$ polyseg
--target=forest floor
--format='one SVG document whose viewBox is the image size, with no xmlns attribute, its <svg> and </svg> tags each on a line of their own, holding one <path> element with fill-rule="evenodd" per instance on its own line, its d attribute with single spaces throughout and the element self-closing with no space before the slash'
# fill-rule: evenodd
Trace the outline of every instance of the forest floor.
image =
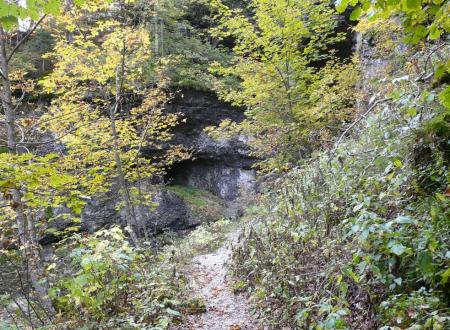
<svg viewBox="0 0 450 330">
<path fill-rule="evenodd" d="M 231 254 L 231 244 L 236 241 L 239 231 L 235 231 L 228 235 L 224 244 L 216 251 L 194 257 L 191 263 L 186 267 L 185 272 L 189 280 L 194 296 L 202 299 L 205 304 L 206 310 L 204 313 L 187 316 L 182 324 L 171 329 L 174 330 L 195 330 L 199 329 L 212 330 L 252 330 L 259 329 L 255 320 L 252 316 L 249 309 L 249 304 L 246 297 L 241 294 L 235 294 L 231 286 L 230 279 L 227 273 L 226 265 L 230 258 Z"/>
</svg>

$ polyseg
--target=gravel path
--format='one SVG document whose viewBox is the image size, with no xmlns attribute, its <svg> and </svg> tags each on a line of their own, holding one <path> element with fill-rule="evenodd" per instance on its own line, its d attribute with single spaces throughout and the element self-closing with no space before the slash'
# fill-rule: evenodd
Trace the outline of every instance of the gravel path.
<svg viewBox="0 0 450 330">
<path fill-rule="evenodd" d="M 195 330 L 199 329 L 212 330 L 254 330 L 259 329 L 255 321 L 251 316 L 246 298 L 242 295 L 237 295 L 233 293 L 228 280 L 225 264 L 230 258 L 231 250 L 228 243 L 234 241 L 237 232 L 229 236 L 229 240 L 219 249 L 212 253 L 198 256 L 194 258 L 192 263 L 187 270 L 189 279 L 195 296 L 203 298 L 206 304 L 206 312 L 201 314 L 187 316 L 185 322 L 181 325 L 171 329 L 175 330 Z"/>
</svg>

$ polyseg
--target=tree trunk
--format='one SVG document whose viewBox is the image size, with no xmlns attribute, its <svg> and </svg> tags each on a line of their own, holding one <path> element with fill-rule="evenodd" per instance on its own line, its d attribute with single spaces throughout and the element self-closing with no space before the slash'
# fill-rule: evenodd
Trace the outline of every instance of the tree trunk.
<svg viewBox="0 0 450 330">
<path fill-rule="evenodd" d="M 74 40 L 74 35 L 72 31 L 66 30 L 65 33 L 66 40 L 68 44 L 73 44 Z M 72 8 L 73 4 L 73 0 L 66 0 L 64 4 L 64 10 L 65 12 L 69 12 Z"/>
<path fill-rule="evenodd" d="M 117 176 L 119 181 L 119 185 L 124 203 L 124 207 L 127 225 L 128 226 L 131 238 L 135 246 L 139 246 L 139 241 L 135 229 L 137 226 L 137 221 L 133 211 L 133 208 L 124 173 L 120 156 L 120 151 L 118 133 L 117 134 L 115 114 L 120 103 L 122 90 L 121 81 L 123 78 L 125 67 L 125 55 L 123 54 L 119 74 L 119 66 L 116 70 L 116 93 L 114 106 L 110 106 L 110 111 L 111 133 L 113 141 L 113 150 L 116 166 Z M 126 46 L 124 41 L 124 50 Z"/>
<path fill-rule="evenodd" d="M 133 215 L 132 210 L 131 199 L 129 195 L 128 188 L 126 182 L 119 151 L 118 135 L 117 132 L 115 118 L 115 113 L 118 105 L 118 101 L 116 99 L 115 105 L 110 108 L 111 133 L 113 140 L 113 150 L 116 167 L 117 175 L 122 196 L 125 204 L 124 206 L 126 219 L 132 241 L 138 247 L 139 243 L 135 230 L 136 220 Z"/>
<path fill-rule="evenodd" d="M 11 193 L 11 206 L 15 211 L 19 238 L 21 243 L 24 248 L 24 257 L 28 259 L 30 265 L 29 270 L 32 284 L 48 315 L 54 315 L 55 311 L 48 296 L 48 288 L 45 282 L 42 284 L 44 274 L 40 257 L 39 246 L 32 241 L 35 234 L 33 219 L 28 219 L 25 210 L 25 206 L 22 199 L 20 188 L 14 187 Z M 15 128 L 16 124 L 15 113 L 15 108 L 13 104 L 11 85 L 9 77 L 9 68 L 8 59 L 6 51 L 6 34 L 0 25 L 0 63 L 2 90 L 0 95 L 2 106 L 5 112 L 7 131 L 7 141 L 8 153 L 12 155 L 17 154 L 15 135 Z M 33 231 L 29 230 L 33 227 Z"/>
</svg>

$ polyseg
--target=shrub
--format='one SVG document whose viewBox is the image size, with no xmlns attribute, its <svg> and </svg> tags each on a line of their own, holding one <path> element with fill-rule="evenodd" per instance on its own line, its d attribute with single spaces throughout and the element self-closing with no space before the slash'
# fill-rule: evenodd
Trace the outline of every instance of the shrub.
<svg viewBox="0 0 450 330">
<path fill-rule="evenodd" d="M 436 116 L 443 108 L 431 97 L 418 105 L 434 111 L 421 114 L 405 114 L 403 109 L 411 109 L 411 102 L 417 105 L 419 96 L 412 98 L 412 94 L 417 92 L 417 84 L 409 77 L 404 77 L 401 86 L 390 95 L 392 99 L 384 109 L 373 114 L 360 124 L 356 137 L 336 146 L 334 150 L 317 154 L 267 187 L 259 203 L 260 208 L 253 225 L 248 225 L 242 242 L 233 250 L 233 272 L 258 303 L 265 322 L 277 327 L 286 326 L 304 329 L 371 329 L 382 325 L 387 329 L 438 329 L 450 326 L 448 298 L 449 288 L 450 200 L 446 191 L 450 181 L 447 162 L 442 161 L 445 150 L 430 147 L 431 156 L 424 160 L 426 167 L 416 167 L 417 147 L 423 145 L 423 132 L 420 128 L 437 119 L 422 120 Z M 439 182 L 425 191 L 420 186 L 425 171 Z M 420 85 L 420 93 L 427 94 L 426 86 Z"/>
<path fill-rule="evenodd" d="M 183 281 L 174 278 L 171 273 L 171 269 L 165 267 L 155 256 L 151 256 L 130 246 L 123 233 L 118 227 L 107 230 L 102 230 L 91 236 L 84 236 L 78 235 L 65 242 L 60 252 L 64 254 L 69 251 L 70 268 L 69 275 L 62 278 L 52 290 L 52 295 L 64 321 L 65 326 L 75 327 L 83 325 L 94 327 L 103 326 L 113 328 L 121 327 L 136 328 L 157 325 L 163 328 L 167 327 L 171 320 L 182 316 L 176 309 L 182 305 L 182 292 Z"/>
</svg>

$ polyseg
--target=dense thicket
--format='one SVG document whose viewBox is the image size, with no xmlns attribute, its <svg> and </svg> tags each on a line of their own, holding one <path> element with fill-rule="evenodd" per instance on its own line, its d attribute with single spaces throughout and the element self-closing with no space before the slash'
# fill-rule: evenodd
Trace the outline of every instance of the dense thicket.
<svg viewBox="0 0 450 330">
<path fill-rule="evenodd" d="M 432 128 L 439 117 L 427 123 L 427 119 L 444 110 L 429 85 L 415 81 L 420 72 L 405 72 L 401 62 L 412 59 L 405 54 L 391 79 L 374 89 L 378 92 L 390 91 L 389 97 L 373 98 L 368 106 L 373 110 L 353 128 L 352 139 L 344 139 L 329 152 L 319 153 L 267 187 L 267 191 L 249 216 L 257 223 L 248 226 L 239 246 L 235 250 L 233 271 L 242 279 L 236 283 L 237 289 L 248 289 L 259 303 L 263 317 L 274 326 L 282 320 L 282 324 L 300 328 L 340 329 L 405 328 L 411 329 L 446 328 L 448 324 L 448 263 L 449 231 L 448 168 L 449 164 L 447 138 Z M 412 56 L 423 61 L 430 53 L 428 48 L 423 54 L 414 52 Z"/>
<path fill-rule="evenodd" d="M 250 293 L 262 323 L 278 329 L 285 325 L 301 329 L 446 328 L 450 325 L 449 302 L 449 208 L 450 70 L 448 36 L 450 29 L 448 1 L 434 0 L 371 1 L 263 0 L 234 1 L 178 0 L 32 0 L 20 1 L 0 0 L 0 244 L 0 326 L 8 328 L 166 328 L 186 313 L 203 311 L 203 304 L 186 296 L 185 279 L 176 272 L 183 258 L 217 241 L 217 232 L 230 224 L 224 220 L 213 226 L 213 233 L 202 227 L 190 237 L 169 248 L 157 248 L 165 238 L 157 238 L 136 220 L 136 207 L 156 205 L 151 193 L 141 190 L 141 181 L 156 182 L 172 164 L 191 157 L 190 151 L 176 146 L 166 147 L 181 116 L 164 112 L 165 105 L 181 90 L 194 89 L 216 93 L 217 97 L 245 110 L 246 119 L 240 123 L 226 121 L 205 131 L 220 141 L 234 135 L 247 142 L 258 161 L 255 167 L 261 174 L 261 193 L 250 197 L 256 205 L 247 212 L 248 225 L 234 251 L 231 270 L 236 277 L 235 288 Z M 122 228 L 107 228 L 91 235 L 80 233 L 80 215 L 88 200 L 117 186 L 117 207 L 126 220 Z M 342 41 L 356 34 L 353 57 L 342 58 Z M 38 239 L 49 234 L 57 244 L 44 251 Z M 142 157 L 143 145 L 159 151 L 156 157 Z M 353 30 L 343 31 L 342 21 L 360 21 Z M 58 230 L 61 221 L 70 224 Z"/>
<path fill-rule="evenodd" d="M 248 291 L 257 303 L 264 322 L 274 327 L 287 326 L 304 329 L 443 329 L 449 327 L 449 234 L 450 228 L 448 155 L 449 99 L 447 83 L 449 47 L 446 40 L 439 40 L 439 36 L 448 29 L 448 19 L 443 19 L 449 5 L 441 3 L 423 8 L 421 1 L 396 4 L 379 1 L 371 3 L 363 2 L 350 15 L 355 18 L 368 11 L 369 19 L 363 18 L 356 29 L 364 33 L 365 43 L 360 47 L 361 70 L 359 90 L 362 94 L 352 96 L 360 111 L 336 138 L 332 147 L 296 164 L 296 168 L 272 182 L 266 182 L 265 191 L 248 215 L 250 222 L 234 252 L 233 273 L 241 279 L 235 282 L 236 289 Z M 384 19 L 394 12 L 401 15 L 391 20 Z M 340 2 L 341 10 L 348 2 Z"/>
</svg>

